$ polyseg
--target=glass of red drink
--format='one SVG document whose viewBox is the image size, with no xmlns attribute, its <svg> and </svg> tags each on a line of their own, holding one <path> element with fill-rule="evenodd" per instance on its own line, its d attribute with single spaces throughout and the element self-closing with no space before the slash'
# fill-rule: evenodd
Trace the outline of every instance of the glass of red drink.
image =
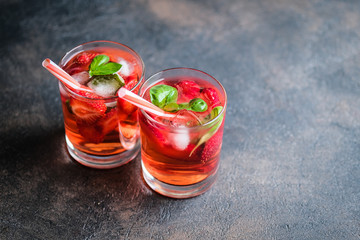
<svg viewBox="0 0 360 240">
<path fill-rule="evenodd" d="M 147 184 L 154 190 L 163 195 L 175 198 L 186 198 L 196 196 L 208 190 L 215 181 L 219 164 L 227 101 L 226 92 L 220 83 L 213 77 L 199 70 L 186 68 L 175 68 L 162 71 L 153 75 L 141 86 L 139 95 L 150 101 L 164 110 L 172 113 L 174 117 L 160 117 L 139 109 L 139 116 L 141 147 L 141 158 L 143 177 Z"/>
<path fill-rule="evenodd" d="M 94 41 L 77 46 L 66 54 L 58 65 L 80 83 L 93 89 L 93 93 L 70 89 L 59 81 L 59 85 L 64 119 L 67 148 L 71 156 L 80 163 L 90 167 L 103 169 L 117 167 L 126 163 L 133 159 L 139 151 L 139 131 L 137 109 L 134 105 L 120 99 L 116 95 L 117 90 L 122 86 L 137 94 L 144 77 L 144 65 L 140 56 L 127 46 L 118 43 L 107 41 Z"/>
</svg>

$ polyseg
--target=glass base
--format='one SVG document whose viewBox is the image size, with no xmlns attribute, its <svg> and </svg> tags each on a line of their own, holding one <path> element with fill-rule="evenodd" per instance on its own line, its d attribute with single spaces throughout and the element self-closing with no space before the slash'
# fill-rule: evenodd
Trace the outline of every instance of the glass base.
<svg viewBox="0 0 360 240">
<path fill-rule="evenodd" d="M 188 198 L 197 196 L 205 192 L 215 183 L 217 176 L 217 171 L 208 177 L 204 180 L 198 183 L 190 185 L 181 186 L 168 184 L 158 180 L 149 173 L 141 161 L 143 177 L 145 181 L 151 189 L 158 193 L 168 197 L 180 199 L 183 198 Z"/>
<path fill-rule="evenodd" d="M 119 154 L 112 155 L 108 156 L 98 156 L 85 153 L 80 151 L 75 148 L 65 134 L 65 137 L 68 151 L 72 158 L 73 158 L 79 163 L 88 167 L 100 169 L 109 169 L 113 168 L 118 167 L 127 163 L 136 157 L 139 152 L 140 148 L 140 141 L 138 141 L 132 150 L 128 150 Z"/>
</svg>

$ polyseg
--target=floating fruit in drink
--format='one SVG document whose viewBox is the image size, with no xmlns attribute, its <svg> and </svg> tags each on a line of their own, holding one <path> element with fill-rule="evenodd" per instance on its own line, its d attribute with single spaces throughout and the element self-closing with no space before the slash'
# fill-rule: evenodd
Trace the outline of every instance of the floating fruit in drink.
<svg viewBox="0 0 360 240">
<path fill-rule="evenodd" d="M 194 69 L 178 68 L 163 71 L 149 78 L 140 89 L 140 95 L 160 108 L 172 114 L 172 116 L 158 116 L 150 112 L 139 110 L 139 116 L 142 150 L 142 165 L 144 178 L 151 188 L 164 195 L 177 198 L 184 198 L 198 195 L 207 190 L 214 182 L 219 164 L 226 107 L 226 93 L 220 83 L 210 76 L 200 71 Z"/>
<path fill-rule="evenodd" d="M 61 83 L 59 85 L 63 111 L 67 144 L 70 154 L 81 163 L 88 166 L 98 168 L 110 168 L 122 165 L 135 157 L 139 149 L 139 139 L 137 115 L 137 107 L 129 103 L 124 103 L 115 95 L 122 86 L 135 93 L 139 90 L 144 74 L 144 66 L 140 57 L 131 49 L 118 43 L 103 41 L 97 41 L 78 46 L 67 53 L 60 63 L 60 67 L 68 73 L 79 85 L 84 86 L 85 90 L 74 89 Z"/>
</svg>

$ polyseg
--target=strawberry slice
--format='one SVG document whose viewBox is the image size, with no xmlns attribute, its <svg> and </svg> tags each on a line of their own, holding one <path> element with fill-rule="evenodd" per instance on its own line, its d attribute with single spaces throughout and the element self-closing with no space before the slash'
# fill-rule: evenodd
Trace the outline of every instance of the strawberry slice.
<svg viewBox="0 0 360 240">
<path fill-rule="evenodd" d="M 86 125 L 90 125 L 94 123 L 104 116 L 107 108 L 104 101 L 102 100 L 82 99 L 80 100 L 79 98 L 75 97 L 71 97 L 69 103 L 74 114 L 76 118 L 77 122 L 79 122 Z M 92 93 L 82 91 L 78 91 L 79 94 L 86 97 L 99 98 L 98 96 Z"/>
<path fill-rule="evenodd" d="M 124 87 L 128 90 L 129 90 L 133 89 L 138 82 L 137 78 L 134 76 L 130 76 L 125 79 L 125 83 Z"/>
<path fill-rule="evenodd" d="M 150 135 L 149 133 L 148 137 L 153 138 L 159 143 L 159 147 L 164 147 L 164 145 L 166 145 L 168 141 L 167 140 L 163 134 L 162 135 L 161 131 L 154 127 L 150 125 L 147 125 Z"/>
<path fill-rule="evenodd" d="M 123 99 L 119 98 L 117 100 L 118 107 L 121 112 L 127 114 L 125 115 L 129 115 L 136 111 L 138 108 L 134 105 Z"/>
<path fill-rule="evenodd" d="M 118 106 L 121 112 L 127 114 L 125 115 L 129 115 L 135 112 L 138 108 L 134 105 L 120 98 L 118 98 Z M 131 90 L 137 83 L 137 79 L 133 77 L 129 77 L 125 80 L 125 84 L 126 85 L 122 86 L 128 90 Z"/>
<path fill-rule="evenodd" d="M 87 125 L 81 122 L 77 122 L 77 125 L 80 133 L 82 137 L 84 137 L 86 141 L 94 143 L 99 143 L 103 141 L 105 135 L 102 133 L 102 129 L 95 125 Z"/>
<path fill-rule="evenodd" d="M 210 160 L 210 159 L 215 157 L 216 154 L 220 152 L 221 147 L 222 143 L 223 129 L 219 129 L 205 144 L 203 151 L 201 153 L 201 160 L 205 162 L 206 161 Z"/>
<path fill-rule="evenodd" d="M 64 70 L 68 73 L 68 74 L 72 76 L 73 75 L 79 73 L 83 71 L 83 68 L 81 67 L 74 67 L 72 66 Z M 77 64 L 72 64 L 75 65 Z"/>
<path fill-rule="evenodd" d="M 203 145 L 199 147 L 192 153 L 191 158 L 196 158 L 200 157 L 203 149 Z M 188 154 L 186 155 L 190 157 L 190 154 L 196 146 L 195 144 L 191 143 L 190 143 L 184 151 Z"/>
<path fill-rule="evenodd" d="M 174 145 L 172 144 L 171 146 L 164 148 L 164 153 L 167 155 L 172 157 L 173 158 L 178 159 L 182 161 L 188 161 L 197 162 L 201 161 L 201 154 L 203 147 L 203 146 L 198 147 L 190 156 L 191 151 L 192 152 L 196 145 L 192 143 L 189 143 L 187 147 L 183 150 L 179 150 L 175 148 L 171 147 Z M 168 150 L 170 151 L 165 151 Z"/>
<path fill-rule="evenodd" d="M 139 121 L 141 128 L 141 129 L 146 136 L 146 138 L 152 139 L 152 141 L 150 139 L 149 141 L 153 142 L 157 142 L 159 147 L 159 148 L 164 147 L 165 143 L 166 145 L 168 141 L 167 140 L 160 130 L 154 126 L 147 120 L 143 114 L 139 114 Z"/>
<path fill-rule="evenodd" d="M 77 94 L 87 98 L 96 99 L 102 99 L 102 97 L 92 92 L 85 91 L 81 90 L 74 90 L 75 94 L 76 92 Z"/>
<path fill-rule="evenodd" d="M 114 108 L 107 113 L 105 115 L 106 107 L 104 112 L 101 106 L 101 110 L 98 108 L 91 108 L 91 112 L 87 112 L 86 115 L 82 114 L 81 117 L 76 116 L 76 121 L 79 132 L 88 142 L 97 143 L 101 143 L 104 139 L 105 135 L 114 130 L 117 126 L 117 110 Z M 90 107 L 97 107 L 101 105 L 94 104 L 90 105 L 85 105 L 87 107 L 87 111 L 89 111 Z M 85 111 L 84 105 L 82 105 L 82 109 L 80 109 L 82 112 Z M 76 107 L 79 107 L 79 104 L 77 103 Z M 83 101 L 79 101 L 77 102 L 84 103 Z"/>
<path fill-rule="evenodd" d="M 206 98 L 207 98 L 210 103 L 210 106 L 213 107 L 219 106 L 221 105 L 219 97 L 216 90 L 212 88 L 206 88 L 202 90 L 202 92 Z"/>
<path fill-rule="evenodd" d="M 77 57 L 75 61 L 77 63 L 81 65 L 85 65 L 90 64 L 94 57 L 98 55 L 97 53 L 89 52 L 82 52 L 84 53 L 80 53 Z"/>
<path fill-rule="evenodd" d="M 186 81 L 182 81 L 176 84 L 175 85 L 179 93 L 179 96 L 189 98 L 187 99 L 192 99 L 198 97 L 200 94 L 200 86 L 196 83 L 192 81 L 184 80 Z"/>
<path fill-rule="evenodd" d="M 96 124 L 99 129 L 102 129 L 102 134 L 105 135 L 113 131 L 118 125 L 117 109 L 116 108 L 112 108 L 109 112 L 107 112 L 105 116 L 100 119 Z"/>
</svg>

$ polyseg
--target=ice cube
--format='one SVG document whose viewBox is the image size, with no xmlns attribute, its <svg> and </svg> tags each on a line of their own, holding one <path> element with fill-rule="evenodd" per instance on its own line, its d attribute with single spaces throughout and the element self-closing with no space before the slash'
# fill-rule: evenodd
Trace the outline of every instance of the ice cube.
<svg viewBox="0 0 360 240">
<path fill-rule="evenodd" d="M 174 118 L 171 119 L 170 124 L 171 125 L 175 127 L 191 127 L 196 126 L 201 124 L 201 120 L 200 119 L 193 111 L 190 111 L 185 109 L 177 112 Z"/>
<path fill-rule="evenodd" d="M 119 58 L 118 57 L 117 62 L 123 66 L 120 68 L 119 73 L 123 76 L 129 76 L 133 71 L 133 67 L 129 62 L 122 58 Z"/>
<path fill-rule="evenodd" d="M 104 97 L 108 97 L 115 96 L 116 93 L 118 89 L 124 85 L 124 83 L 122 82 L 117 74 L 113 74 L 109 75 L 105 75 L 97 76 L 92 77 L 90 81 L 87 85 L 98 95 Z"/>
<path fill-rule="evenodd" d="M 83 85 L 84 85 L 89 81 L 90 77 L 89 73 L 87 72 L 89 71 L 83 71 L 72 75 L 73 78 L 78 82 Z"/>
<path fill-rule="evenodd" d="M 180 151 L 185 150 L 190 142 L 189 130 L 183 129 L 181 131 L 174 133 L 168 133 L 168 137 L 169 141 L 175 149 L 180 150 Z"/>
</svg>

